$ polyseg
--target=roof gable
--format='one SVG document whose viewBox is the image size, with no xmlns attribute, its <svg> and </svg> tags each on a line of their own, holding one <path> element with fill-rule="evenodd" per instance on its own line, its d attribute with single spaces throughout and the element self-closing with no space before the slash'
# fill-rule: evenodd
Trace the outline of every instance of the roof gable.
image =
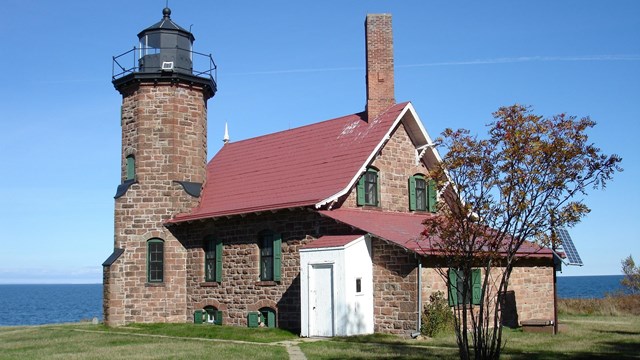
<svg viewBox="0 0 640 360">
<path fill-rule="evenodd" d="M 362 112 L 297 128 L 227 144 L 217 153 L 207 166 L 207 179 L 202 192 L 200 204 L 189 214 L 181 214 L 169 222 L 176 222 L 303 206 L 320 205 L 351 188 L 363 170 L 407 111 L 413 109 L 410 103 L 401 103 L 391 107 L 371 122 L 365 121 Z"/>
</svg>

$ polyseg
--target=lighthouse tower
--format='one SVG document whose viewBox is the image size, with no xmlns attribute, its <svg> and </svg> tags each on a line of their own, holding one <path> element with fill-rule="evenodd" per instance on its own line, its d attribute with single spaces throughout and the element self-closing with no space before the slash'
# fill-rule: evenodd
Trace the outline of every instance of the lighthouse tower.
<svg viewBox="0 0 640 360">
<path fill-rule="evenodd" d="M 164 8 L 161 21 L 138 33 L 139 46 L 113 59 L 113 85 L 122 96 L 121 120 L 122 138 L 121 165 L 121 179 L 115 195 L 114 252 L 103 265 L 104 303 L 104 322 L 109 325 L 121 325 L 133 322 L 185 322 L 188 318 L 186 280 L 187 250 L 163 224 L 177 213 L 185 212 L 197 205 L 200 189 L 205 180 L 207 153 L 207 101 L 216 93 L 215 65 L 210 55 L 193 52 L 194 35 L 171 20 L 171 9 Z"/>
</svg>

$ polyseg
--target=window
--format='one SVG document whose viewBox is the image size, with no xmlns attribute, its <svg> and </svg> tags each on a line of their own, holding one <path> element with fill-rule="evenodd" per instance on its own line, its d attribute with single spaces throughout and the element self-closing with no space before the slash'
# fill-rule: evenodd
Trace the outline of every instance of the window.
<svg viewBox="0 0 640 360">
<path fill-rule="evenodd" d="M 260 233 L 259 239 L 260 259 L 260 281 L 281 281 L 281 235 L 268 231 L 264 231 Z"/>
<path fill-rule="evenodd" d="M 134 155 L 128 155 L 126 158 L 126 179 L 124 180 L 134 180 L 135 178 L 135 159 Z"/>
<path fill-rule="evenodd" d="M 379 206 L 379 193 L 378 170 L 373 168 L 369 168 L 363 175 L 360 179 L 357 186 L 357 205 L 364 205 Z"/>
<path fill-rule="evenodd" d="M 270 308 L 266 307 L 265 308 L 261 308 L 259 311 L 261 315 L 261 321 L 264 325 L 264 327 L 273 328 L 277 327 L 276 326 L 276 314 L 274 310 Z"/>
<path fill-rule="evenodd" d="M 159 283 L 163 282 L 163 273 L 164 251 L 164 243 L 161 239 L 152 239 L 147 242 L 147 281 L 150 283 Z"/>
<path fill-rule="evenodd" d="M 208 323 L 212 323 L 218 325 L 222 325 L 222 311 L 216 309 L 215 307 L 211 306 L 205 306 L 204 309 L 207 315 L 206 320 Z"/>
<path fill-rule="evenodd" d="M 435 181 L 431 180 L 426 180 L 425 175 L 418 174 L 409 178 L 409 207 L 411 211 L 423 211 L 436 212 L 436 207 L 437 193 Z"/>
<path fill-rule="evenodd" d="M 362 292 L 362 279 L 360 278 L 356 278 L 356 293 L 358 294 Z"/>
<path fill-rule="evenodd" d="M 471 278 L 467 280 L 467 298 L 464 302 L 463 295 L 463 289 L 465 280 L 463 272 L 461 270 L 453 269 L 449 269 L 448 273 L 449 281 L 449 305 L 454 306 L 470 302 L 474 305 L 479 305 L 481 300 L 482 292 L 482 282 L 480 269 L 472 269 L 471 274 Z"/>
<path fill-rule="evenodd" d="M 222 282 L 222 254 L 223 250 L 222 241 L 212 236 L 205 237 L 205 282 Z"/>
</svg>

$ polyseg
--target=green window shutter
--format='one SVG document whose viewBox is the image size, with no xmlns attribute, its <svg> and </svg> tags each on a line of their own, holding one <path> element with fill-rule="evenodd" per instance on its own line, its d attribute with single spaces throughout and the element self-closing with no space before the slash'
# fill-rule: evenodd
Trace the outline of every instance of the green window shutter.
<svg viewBox="0 0 640 360">
<path fill-rule="evenodd" d="M 214 312 L 214 324 L 218 325 L 222 325 L 223 323 L 222 311 L 218 310 Z"/>
<path fill-rule="evenodd" d="M 273 234 L 273 281 L 281 281 L 281 264 L 282 260 L 281 241 L 281 234 Z"/>
<path fill-rule="evenodd" d="M 436 208 L 437 194 L 436 184 L 434 180 L 429 180 L 428 183 L 428 191 L 427 189 L 428 195 L 428 211 L 432 212 L 436 212 Z"/>
<path fill-rule="evenodd" d="M 217 239 L 215 244 L 216 248 L 215 255 L 215 281 L 217 282 L 221 282 L 222 280 L 222 265 L 223 245 L 221 239 Z"/>
<path fill-rule="evenodd" d="M 449 269 L 448 271 L 449 285 L 449 306 L 454 306 L 458 304 L 458 300 L 457 277 L 457 273 L 455 269 Z"/>
<path fill-rule="evenodd" d="M 409 179 L 409 210 L 413 211 L 416 210 L 416 180 L 415 176 L 411 176 Z"/>
<path fill-rule="evenodd" d="M 365 205 L 365 177 L 366 173 L 362 175 L 362 176 L 358 182 L 357 189 L 357 205 L 360 206 Z"/>
<path fill-rule="evenodd" d="M 135 179 L 135 157 L 132 155 L 130 155 L 126 157 L 126 180 L 131 180 Z"/>
<path fill-rule="evenodd" d="M 268 311 L 267 314 L 267 326 L 270 328 L 275 328 L 276 323 L 275 318 L 275 312 L 273 311 Z"/>
<path fill-rule="evenodd" d="M 480 269 L 473 269 L 472 272 L 472 304 L 475 305 L 480 305 L 482 296 L 482 286 L 481 273 Z"/>
</svg>

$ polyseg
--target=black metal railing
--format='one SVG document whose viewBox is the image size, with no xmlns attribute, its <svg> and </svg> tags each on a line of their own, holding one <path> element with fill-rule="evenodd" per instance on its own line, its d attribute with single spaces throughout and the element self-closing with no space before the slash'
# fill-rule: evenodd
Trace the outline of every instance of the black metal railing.
<svg viewBox="0 0 640 360">
<path fill-rule="evenodd" d="M 113 57 L 112 66 L 112 80 L 114 81 L 130 74 L 143 72 L 147 73 L 165 71 L 174 71 L 189 74 L 200 77 L 205 77 L 217 82 L 217 67 L 213 59 L 211 54 L 204 54 L 187 49 L 177 48 L 143 48 L 133 47 L 132 49 L 121 54 Z M 189 56 L 189 61 L 182 61 L 172 62 L 171 67 L 167 68 L 163 67 L 162 63 L 152 64 L 150 61 L 144 62 L 154 56 L 163 54 L 163 51 Z M 180 66 L 185 64 L 188 66 Z M 131 66 L 127 65 L 128 62 Z"/>
</svg>

